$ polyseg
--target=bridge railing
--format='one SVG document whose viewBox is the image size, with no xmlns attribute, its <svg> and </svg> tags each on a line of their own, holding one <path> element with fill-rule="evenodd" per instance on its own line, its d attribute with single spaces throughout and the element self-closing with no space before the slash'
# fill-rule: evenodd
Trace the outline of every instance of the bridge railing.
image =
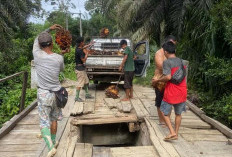
<svg viewBox="0 0 232 157">
<path fill-rule="evenodd" d="M 0 78 L 0 83 L 1 83 L 8 80 L 12 79 L 21 75 L 23 75 L 22 89 L 21 96 L 20 104 L 19 113 L 20 113 L 24 110 L 25 106 L 25 100 L 26 94 L 27 84 L 28 76 L 28 72 L 24 71 L 20 72 L 14 74 L 1 79 Z"/>
</svg>

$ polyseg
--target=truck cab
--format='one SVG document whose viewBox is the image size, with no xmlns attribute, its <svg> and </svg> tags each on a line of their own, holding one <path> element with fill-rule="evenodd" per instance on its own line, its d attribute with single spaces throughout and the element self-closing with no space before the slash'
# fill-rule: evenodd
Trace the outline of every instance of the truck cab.
<svg viewBox="0 0 232 157">
<path fill-rule="evenodd" d="M 137 57 L 138 58 L 134 60 L 135 64 L 135 76 L 145 77 L 146 75 L 146 70 L 149 65 L 150 65 L 149 44 L 147 41 L 142 41 L 138 43 L 134 46 L 133 45 L 130 39 L 129 39 L 121 38 L 93 38 L 92 40 L 94 43 L 90 50 L 90 52 L 91 52 L 86 61 L 86 69 L 89 79 L 94 81 L 95 83 L 100 81 L 101 82 L 110 82 L 117 81 L 120 79 L 122 80 L 124 76 L 123 73 L 118 70 L 120 65 L 122 62 L 124 56 L 122 52 L 121 53 L 120 41 L 123 39 L 127 40 L 127 44 L 131 49 Z"/>
</svg>

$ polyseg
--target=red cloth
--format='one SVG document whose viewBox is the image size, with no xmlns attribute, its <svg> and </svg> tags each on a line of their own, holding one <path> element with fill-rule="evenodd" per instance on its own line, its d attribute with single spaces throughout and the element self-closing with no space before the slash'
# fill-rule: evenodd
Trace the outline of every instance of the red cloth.
<svg viewBox="0 0 232 157">
<path fill-rule="evenodd" d="M 181 83 L 177 85 L 172 83 L 169 80 L 165 88 L 163 100 L 164 101 L 170 104 L 177 104 L 185 102 L 187 99 L 187 91 L 186 76 Z M 173 76 L 173 74 L 174 74 L 176 70 L 178 70 L 179 67 L 175 67 L 171 69 L 171 76 Z"/>
</svg>

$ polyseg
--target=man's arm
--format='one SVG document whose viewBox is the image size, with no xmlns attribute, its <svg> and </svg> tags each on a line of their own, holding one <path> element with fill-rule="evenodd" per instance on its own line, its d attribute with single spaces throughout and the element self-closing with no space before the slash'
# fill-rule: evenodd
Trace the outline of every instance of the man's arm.
<svg viewBox="0 0 232 157">
<path fill-rule="evenodd" d="M 154 58 L 155 60 L 155 68 L 156 66 L 154 73 L 154 75 L 156 75 L 160 74 L 161 70 L 162 72 L 163 64 L 163 54 L 159 52 L 162 50 L 158 50 L 160 51 L 157 51 Z"/>
<path fill-rule="evenodd" d="M 158 82 L 167 82 L 171 80 L 171 74 L 167 75 L 164 75 L 160 78 L 156 81 Z"/>
<path fill-rule="evenodd" d="M 126 61 L 128 57 L 127 53 L 126 56 L 125 54 L 122 62 L 119 68 L 119 71 L 123 71 L 122 70 Z"/>
<path fill-rule="evenodd" d="M 34 41 L 33 48 L 33 52 L 32 50 L 33 54 L 34 55 L 37 53 L 39 53 L 37 52 L 41 50 L 38 40 L 38 35 Z M 50 33 L 50 31 L 58 29 L 61 29 L 63 27 L 57 24 L 55 24 L 53 25 L 49 28 L 44 31 L 48 31 L 46 32 Z"/>
<path fill-rule="evenodd" d="M 34 41 L 33 48 L 32 53 L 33 51 L 33 55 L 35 58 L 35 54 L 39 52 L 38 51 L 42 50 L 40 48 L 40 46 L 38 41 L 38 37 L 36 37 L 36 39 Z"/>
<path fill-rule="evenodd" d="M 87 59 L 88 55 L 88 51 L 87 50 L 85 54 L 84 51 L 82 55 L 81 54 L 81 59 L 83 63 L 85 63 Z"/>
<path fill-rule="evenodd" d="M 169 61 L 164 61 L 163 64 L 163 70 L 162 68 L 163 72 L 163 76 L 159 78 L 157 78 L 153 77 L 152 82 L 154 84 L 158 83 L 159 82 L 167 82 L 171 80 L 171 67 L 168 62 Z"/>
</svg>

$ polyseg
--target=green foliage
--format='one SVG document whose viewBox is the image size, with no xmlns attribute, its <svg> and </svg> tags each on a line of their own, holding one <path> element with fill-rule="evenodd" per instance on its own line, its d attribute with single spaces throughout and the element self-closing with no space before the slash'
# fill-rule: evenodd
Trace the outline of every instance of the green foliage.
<svg viewBox="0 0 232 157">
<path fill-rule="evenodd" d="M 10 88 L 1 89 L 0 92 L 0 98 L 2 102 L 0 108 L 0 129 L 2 125 L 3 124 L 10 119 L 15 115 L 18 114 L 20 106 L 21 90 L 22 92 L 21 85 L 21 84 L 15 86 L 15 89 L 11 90 L 8 89 Z M 27 89 L 25 101 L 25 107 L 26 107 L 34 101 L 36 97 L 36 90 L 34 89 Z M 10 91 L 7 91 L 8 90 Z"/>
<path fill-rule="evenodd" d="M 27 20 L 29 16 L 29 15 L 33 15 L 38 14 L 41 8 L 41 0 L 36 0 L 32 1 L 28 0 L 1 0 L 0 3 L 1 8 L 0 11 L 0 35 L 1 33 L 0 40 L 0 52 L 6 52 L 11 46 L 11 40 L 14 36 L 14 32 L 19 31 L 21 28 L 22 30 L 26 28 Z"/>
<path fill-rule="evenodd" d="M 203 103 L 203 109 L 209 116 L 214 118 L 227 125 L 229 125 L 230 128 L 232 128 L 232 94 L 228 95 L 224 95 L 221 100 L 218 100 L 212 103 Z"/>
<path fill-rule="evenodd" d="M 65 67 L 65 71 L 64 72 L 65 78 L 68 78 L 72 80 L 76 80 L 75 65 L 75 63 L 69 63 L 71 64 L 66 64 Z"/>
</svg>

